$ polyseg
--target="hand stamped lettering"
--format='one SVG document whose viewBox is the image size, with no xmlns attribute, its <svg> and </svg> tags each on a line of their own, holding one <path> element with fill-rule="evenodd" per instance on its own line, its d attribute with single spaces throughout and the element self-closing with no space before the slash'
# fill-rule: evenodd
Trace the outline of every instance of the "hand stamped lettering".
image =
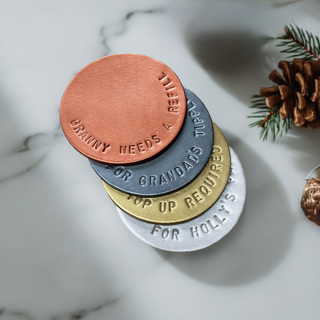
<svg viewBox="0 0 320 320">
<path fill-rule="evenodd" d="M 91 146 L 93 150 L 100 151 L 103 153 L 106 153 L 107 149 L 111 147 L 109 143 L 104 142 L 100 141 L 90 134 L 85 130 L 85 126 L 81 124 L 81 120 L 76 118 L 77 119 L 75 119 L 71 121 L 71 125 L 73 128 L 74 133 L 78 135 L 80 139 L 81 139 L 87 144 Z"/>
<path fill-rule="evenodd" d="M 158 79 L 163 86 L 167 92 L 168 104 L 168 112 L 175 114 L 178 114 L 179 112 L 180 103 L 178 95 L 176 91 L 176 88 L 173 82 L 167 75 L 164 71 L 162 74 Z M 164 123 L 164 127 L 169 131 L 171 131 L 165 125 Z"/>
<path fill-rule="evenodd" d="M 134 205 L 139 206 L 141 206 L 143 209 L 151 205 L 152 204 L 152 200 L 148 198 L 136 197 L 137 196 L 128 195 L 127 199 L 133 201 Z"/>
<path fill-rule="evenodd" d="M 206 235 L 213 231 L 221 225 L 214 223 L 213 219 L 210 219 L 205 222 L 202 223 L 198 226 L 194 226 L 190 227 L 190 230 L 192 238 L 198 238 L 202 236 L 200 235 Z M 213 218 L 221 224 L 225 221 L 226 221 L 226 218 L 222 218 L 222 220 L 218 215 L 214 215 Z"/>
<path fill-rule="evenodd" d="M 218 163 L 223 161 L 223 160 L 222 156 L 218 156 L 212 155 L 210 159 L 210 160 L 214 162 L 211 166 L 206 178 L 200 186 L 198 190 L 194 190 L 194 191 L 190 196 L 185 198 L 185 203 L 187 207 L 187 208 L 191 209 L 195 207 L 196 207 L 197 203 L 199 203 L 204 200 L 206 196 L 210 194 L 212 190 L 215 186 L 219 178 L 220 178 L 219 173 L 222 169 L 222 164 Z M 222 152 L 222 149 L 219 147 L 214 147 L 212 153 Z"/>
<path fill-rule="evenodd" d="M 132 172 L 129 170 L 128 170 L 121 166 L 120 167 L 116 167 L 108 165 L 107 166 L 106 164 L 105 169 L 109 169 L 114 170 L 114 176 L 117 177 L 121 178 L 123 181 L 128 182 L 129 178 L 133 177 L 132 176 Z"/>
<path fill-rule="evenodd" d="M 157 175 L 152 175 L 148 176 L 143 174 L 139 179 L 139 185 L 145 187 L 152 187 L 160 185 L 168 184 L 172 181 L 180 178 L 178 177 L 183 177 L 189 171 L 199 162 L 199 157 L 202 153 L 202 149 L 194 146 L 187 150 L 187 155 L 184 161 L 180 165 L 175 167 L 168 171 Z"/>
<path fill-rule="evenodd" d="M 206 128 L 205 127 L 204 120 L 199 118 L 198 116 L 201 114 L 200 112 L 195 110 L 196 106 L 193 101 L 192 101 L 189 99 L 187 99 L 187 109 L 188 113 L 187 113 L 192 119 L 193 117 L 194 131 L 194 136 L 196 137 L 205 135 L 205 132 L 202 130 Z"/>
<path fill-rule="evenodd" d="M 171 213 L 177 206 L 177 205 L 176 201 L 160 201 L 159 204 L 159 210 L 161 213 L 165 213 L 169 212 Z"/>
<path fill-rule="evenodd" d="M 105 187 L 113 201 L 121 208 L 133 216 L 144 221 L 156 224 L 175 224 L 194 219 L 202 214 L 211 207 L 218 201 L 226 186 L 230 171 L 230 152 L 226 140 L 217 126 L 214 123 L 215 144 L 212 148 L 210 153 L 209 160 L 200 174 L 184 188 L 175 192 L 143 198 L 139 195 L 135 196 L 129 195 L 104 183 Z M 166 187 L 171 182 L 179 179 L 183 179 L 182 174 L 187 174 L 188 170 L 194 170 L 205 151 L 201 145 L 200 149 L 197 144 L 196 144 L 184 151 L 185 160 L 182 159 L 179 166 L 176 166 L 159 174 L 148 174 L 141 170 L 141 176 L 129 178 L 134 179 L 139 181 L 140 186 L 144 185 L 146 189 L 156 189 L 156 186 Z M 224 213 L 218 211 L 219 206 L 216 213 L 218 217 L 222 216 L 220 220 L 223 221 Z M 230 212 L 229 204 L 222 204 L 226 210 Z M 212 217 L 212 224 L 219 222 Z M 202 226 L 203 232 L 206 232 L 206 227 Z M 120 176 L 124 174 L 120 169 L 119 171 Z"/>
<path fill-rule="evenodd" d="M 228 233 L 234 226 L 237 222 L 241 214 L 245 200 L 246 191 L 243 171 L 239 161 L 232 149 L 230 149 L 231 157 L 233 157 L 233 164 L 236 169 L 234 173 L 230 173 L 238 182 L 227 185 L 215 204 L 198 216 L 182 223 L 177 223 L 168 225 L 157 222 L 149 223 L 134 218 L 122 211 L 118 209 L 121 216 L 124 221 L 129 227 L 131 231 L 147 243 L 157 248 L 169 251 L 178 252 L 194 251 L 205 248 L 218 241 Z M 207 196 L 200 191 L 199 187 L 194 187 L 189 192 L 193 204 L 200 207 L 208 200 Z M 189 211 L 182 205 L 182 211 L 185 216 Z M 214 168 L 220 170 L 219 163 L 216 161 Z M 208 163 L 207 171 L 211 169 L 212 163 Z M 183 202 L 184 198 L 180 197 L 178 204 Z M 224 172 L 225 168 L 217 173 L 221 174 Z M 210 187 L 211 196 L 213 192 L 213 187 Z M 176 200 L 171 196 L 171 200 L 166 201 Z M 170 217 L 172 215 L 169 214 L 164 216 Z M 224 177 L 226 182 L 228 177 Z"/>
<path fill-rule="evenodd" d="M 173 126 L 173 125 L 165 123 L 163 123 L 163 126 L 167 129 L 165 130 L 170 131 Z"/>
<path fill-rule="evenodd" d="M 161 141 L 161 139 L 155 134 L 151 136 L 151 139 L 146 139 L 143 141 L 139 142 L 135 144 L 125 145 L 120 145 L 120 155 L 125 155 L 129 154 L 134 155 L 137 153 L 143 153 L 148 149 L 152 149 L 154 145 L 155 144 L 159 144 Z"/>
<path fill-rule="evenodd" d="M 169 227 L 164 227 L 160 225 L 154 225 L 154 226 L 151 232 L 151 235 L 160 235 L 163 239 L 180 240 L 179 237 L 180 231 L 178 228 L 174 228 L 172 229 Z"/>
</svg>

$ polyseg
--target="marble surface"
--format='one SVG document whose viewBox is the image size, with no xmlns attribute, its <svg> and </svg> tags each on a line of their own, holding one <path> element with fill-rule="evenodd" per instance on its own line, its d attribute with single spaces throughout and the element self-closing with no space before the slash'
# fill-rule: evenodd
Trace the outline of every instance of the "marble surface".
<svg viewBox="0 0 320 320">
<path fill-rule="evenodd" d="M 290 134 L 274 143 L 259 141 L 257 130 L 248 128 L 249 98 L 262 86 L 270 85 L 267 76 L 281 58 L 270 37 L 281 35 L 284 24 L 294 20 L 298 25 L 320 35 L 319 2 L 315 1 L 169 1 L 144 0 L 132 1 L 81 0 L 75 1 L 3 0 L 0 4 L 0 169 L 0 319 L 56 320 L 73 319 L 252 319 L 319 319 L 318 297 L 320 281 L 318 277 L 320 229 L 305 218 L 300 208 L 300 199 L 305 177 L 312 168 L 320 162 L 319 132 L 293 128 Z M 72 148 L 63 135 L 59 125 L 59 103 L 65 87 L 77 71 L 90 62 L 107 54 L 131 52 L 146 54 L 164 62 L 178 74 L 183 84 L 197 94 L 206 105 L 241 160 L 246 174 L 248 189 L 247 202 L 241 220 L 228 236 L 209 248 L 198 252 L 177 254 L 159 251 L 141 242 L 123 225 L 114 205 L 105 192 L 101 182 L 85 158 Z"/>
</svg>

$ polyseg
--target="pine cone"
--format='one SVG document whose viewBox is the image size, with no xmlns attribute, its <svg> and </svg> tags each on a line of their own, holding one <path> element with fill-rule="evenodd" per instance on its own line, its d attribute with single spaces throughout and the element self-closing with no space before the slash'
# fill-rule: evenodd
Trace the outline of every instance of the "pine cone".
<svg viewBox="0 0 320 320">
<path fill-rule="evenodd" d="M 317 129 L 320 125 L 320 61 L 311 61 L 300 59 L 294 59 L 291 63 L 284 61 L 279 62 L 278 67 L 282 70 L 283 76 L 277 71 L 273 69 L 268 78 L 279 86 L 276 86 L 260 89 L 260 95 L 266 98 L 266 103 L 269 108 L 278 107 L 280 115 L 283 119 L 293 116 L 295 125 L 299 127 L 305 126 L 311 129 Z"/>
</svg>

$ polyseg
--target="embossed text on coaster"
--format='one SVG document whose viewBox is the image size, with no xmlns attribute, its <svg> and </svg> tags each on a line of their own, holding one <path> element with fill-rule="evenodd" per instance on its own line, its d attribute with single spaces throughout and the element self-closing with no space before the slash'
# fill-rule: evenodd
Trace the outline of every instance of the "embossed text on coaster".
<svg viewBox="0 0 320 320">
<path fill-rule="evenodd" d="M 175 139 L 183 124 L 186 112 L 186 99 L 183 87 L 175 73 L 166 65 L 152 58 L 137 54 L 120 54 L 105 57 L 92 62 L 80 71 L 73 79 L 67 87 L 62 98 L 60 112 L 60 119 L 62 128 L 69 142 L 80 152 L 91 159 L 110 164 L 129 164 L 143 161 L 154 156 L 165 148 Z"/>
</svg>

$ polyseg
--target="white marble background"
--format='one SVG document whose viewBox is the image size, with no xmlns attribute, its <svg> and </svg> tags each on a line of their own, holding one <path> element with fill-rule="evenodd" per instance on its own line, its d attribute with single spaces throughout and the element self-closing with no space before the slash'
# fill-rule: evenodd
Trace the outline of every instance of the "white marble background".
<svg viewBox="0 0 320 320">
<path fill-rule="evenodd" d="M 316 1 L 171 1 L 141 0 L 135 1 L 63 0 L 1 0 L 0 5 L 0 314 L 0 320 L 129 319 L 137 320 L 164 319 L 319 319 L 319 305 L 320 229 L 305 218 L 299 204 L 305 176 L 320 161 L 319 130 L 314 132 L 294 128 L 289 135 L 274 143 L 259 141 L 257 130 L 248 128 L 249 97 L 261 87 L 272 83 L 266 79 L 281 57 L 268 38 L 282 34 L 282 27 L 293 20 L 300 26 L 320 35 L 320 3 Z M 134 237 L 122 223 L 113 204 L 86 159 L 71 147 L 60 130 L 58 113 L 60 100 L 64 89 L 75 73 L 88 63 L 106 54 L 129 52 L 146 54 L 163 61 L 178 74 L 183 84 L 197 94 L 207 106 L 214 120 L 226 134 L 229 142 L 238 154 L 245 169 L 248 186 L 247 204 L 240 222 L 228 236 L 208 249 L 192 253 L 167 253 L 151 248 Z"/>
</svg>

